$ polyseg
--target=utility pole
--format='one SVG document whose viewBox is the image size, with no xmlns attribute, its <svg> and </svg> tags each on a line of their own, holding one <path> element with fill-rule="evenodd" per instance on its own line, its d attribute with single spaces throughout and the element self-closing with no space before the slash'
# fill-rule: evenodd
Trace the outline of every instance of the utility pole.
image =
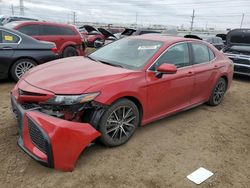
<svg viewBox="0 0 250 188">
<path fill-rule="evenodd" d="M 20 11 L 20 15 L 24 15 L 24 0 L 19 0 Z"/>
<path fill-rule="evenodd" d="M 73 11 L 73 25 L 77 24 L 76 23 L 76 13 L 77 12 Z"/>
<path fill-rule="evenodd" d="M 191 17 L 191 24 L 190 33 L 192 33 L 194 21 L 195 13 L 195 9 L 193 9 L 193 13 Z"/>
<path fill-rule="evenodd" d="M 14 12 L 14 7 L 12 3 L 11 5 L 11 9 L 12 15 L 16 14 Z"/>
<path fill-rule="evenodd" d="M 243 23 L 245 14 L 243 12 L 242 16 L 241 25 L 240 23 L 240 28 L 242 28 Z"/>
</svg>

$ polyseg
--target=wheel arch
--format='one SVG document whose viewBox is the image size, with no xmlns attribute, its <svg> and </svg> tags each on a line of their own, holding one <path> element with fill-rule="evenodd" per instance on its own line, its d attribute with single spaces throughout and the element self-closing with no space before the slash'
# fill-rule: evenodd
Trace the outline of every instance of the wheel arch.
<svg viewBox="0 0 250 188">
<path fill-rule="evenodd" d="M 228 89 L 228 77 L 225 75 L 221 75 L 223 76 L 219 77 L 225 79 L 226 83 L 226 89 Z"/>
<path fill-rule="evenodd" d="M 133 102 L 137 107 L 139 111 L 140 119 L 140 123 L 141 125 L 141 121 L 143 116 L 143 107 L 140 101 L 138 101 L 140 100 L 133 96 L 124 96 L 126 97 L 122 97 L 129 100 Z"/>
</svg>

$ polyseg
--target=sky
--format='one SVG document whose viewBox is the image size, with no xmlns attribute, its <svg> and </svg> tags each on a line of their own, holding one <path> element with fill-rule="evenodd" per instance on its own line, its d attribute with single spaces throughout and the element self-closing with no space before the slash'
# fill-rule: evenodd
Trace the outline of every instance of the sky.
<svg viewBox="0 0 250 188">
<path fill-rule="evenodd" d="M 173 1 L 167 0 L 24 0 L 24 11 L 26 16 L 32 16 L 47 20 L 62 22 L 72 22 L 73 18 L 73 12 L 76 12 L 76 21 L 83 22 L 96 22 L 120 24 L 139 24 L 145 26 L 155 24 L 159 24 L 171 26 L 183 26 L 189 29 L 193 10 L 195 10 L 194 23 L 194 28 L 213 28 L 217 29 L 236 28 L 240 27 L 242 16 L 244 13 L 243 26 L 245 28 L 250 28 L 250 0 L 177 0 Z M 0 14 L 12 14 L 11 7 L 13 5 L 14 14 L 19 14 L 19 0 L 0 0 Z"/>
</svg>

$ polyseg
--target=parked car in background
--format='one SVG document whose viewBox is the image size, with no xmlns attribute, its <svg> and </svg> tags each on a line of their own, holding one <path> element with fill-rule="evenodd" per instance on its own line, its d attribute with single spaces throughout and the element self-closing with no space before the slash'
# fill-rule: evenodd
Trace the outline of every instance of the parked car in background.
<svg viewBox="0 0 250 188">
<path fill-rule="evenodd" d="M 129 28 L 125 28 L 125 30 L 121 33 L 120 37 L 131 36 L 141 35 L 145 34 L 156 33 L 160 33 L 160 32 L 144 28 L 134 29 Z"/>
<path fill-rule="evenodd" d="M 227 34 L 221 33 L 220 34 L 216 34 L 216 37 L 220 37 L 222 40 L 225 46 L 226 44 L 226 40 Z"/>
<path fill-rule="evenodd" d="M 12 16 L 4 15 L 0 15 L 0 24 L 1 26 L 14 21 L 39 21 L 39 19 L 28 17 L 23 16 L 19 16 L 15 15 L 16 16 L 10 15 Z"/>
<path fill-rule="evenodd" d="M 239 74 L 250 76 L 250 29 L 235 29 L 230 31 L 227 35 L 227 45 L 223 50 L 224 54 L 230 58 L 234 63 L 234 73 Z"/>
<path fill-rule="evenodd" d="M 30 156 L 46 166 L 66 171 L 72 171 L 81 152 L 92 142 L 97 138 L 105 145 L 111 147 L 122 145 L 130 139 L 138 127 L 178 112 L 206 103 L 213 106 L 219 105 L 222 101 L 224 95 L 231 85 L 233 73 L 233 63 L 214 47 L 203 41 L 185 38 L 149 34 L 139 36 L 127 37 L 113 42 L 97 50 L 85 58 L 75 57 L 58 60 L 48 65 L 44 64 L 34 68 L 24 75 L 11 92 L 12 108 L 17 117 L 18 126 L 21 134 L 17 144 Z"/>
<path fill-rule="evenodd" d="M 43 42 L 39 41 L 19 32 L 8 29 L 0 26 L 0 79 L 5 79 L 10 76 L 16 81 L 18 81 L 24 73 L 28 71 L 31 68 L 39 64 L 45 63 L 52 60 L 57 59 L 58 55 L 57 49 L 55 44 L 50 42 Z"/>
<path fill-rule="evenodd" d="M 184 38 L 191 38 L 200 40 L 204 40 L 202 38 L 196 35 L 188 34 L 189 35 L 185 35 Z"/>
<path fill-rule="evenodd" d="M 8 24 L 4 25 L 7 27 L 16 30 L 32 37 L 38 40 L 45 41 L 53 42 L 57 45 L 58 52 L 61 57 L 80 56 L 86 55 L 85 54 L 85 45 L 84 40 L 79 32 L 76 28 L 75 26 L 67 24 L 63 24 L 47 22 L 42 22 L 24 21 L 21 21 L 17 22 L 12 22 Z"/>
<path fill-rule="evenodd" d="M 223 40 L 219 37 L 213 37 L 215 36 L 211 37 L 203 37 L 202 39 L 207 42 L 211 44 L 217 48 L 218 50 L 222 50 L 220 49 L 224 48 L 224 44 Z"/>
<path fill-rule="evenodd" d="M 79 28 L 79 29 L 82 35 L 84 36 L 86 44 L 89 47 L 94 47 L 94 43 L 97 41 L 103 44 L 104 44 L 105 40 L 105 36 L 99 31 L 95 28 L 89 25 L 85 25 Z"/>
</svg>

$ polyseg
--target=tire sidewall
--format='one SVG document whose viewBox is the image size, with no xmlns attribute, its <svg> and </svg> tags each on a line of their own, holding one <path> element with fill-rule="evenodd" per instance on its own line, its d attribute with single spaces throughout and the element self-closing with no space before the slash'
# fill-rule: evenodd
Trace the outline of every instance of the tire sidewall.
<svg viewBox="0 0 250 188">
<path fill-rule="evenodd" d="M 63 56 L 64 58 L 69 57 L 77 56 L 78 55 L 76 49 L 73 47 L 69 46 L 65 48 L 63 52 Z M 74 53 L 74 55 L 69 55 L 70 53 Z"/>
<path fill-rule="evenodd" d="M 215 106 L 219 105 L 222 101 L 225 93 L 226 91 L 227 83 L 226 85 L 226 80 L 224 78 L 220 78 L 216 83 L 213 89 L 209 102 L 210 105 Z M 221 99 L 218 103 L 216 101 L 215 103 L 215 98 L 214 94 L 215 90 L 219 83 L 220 84 L 222 81 L 225 87 L 224 93 Z"/>
</svg>

